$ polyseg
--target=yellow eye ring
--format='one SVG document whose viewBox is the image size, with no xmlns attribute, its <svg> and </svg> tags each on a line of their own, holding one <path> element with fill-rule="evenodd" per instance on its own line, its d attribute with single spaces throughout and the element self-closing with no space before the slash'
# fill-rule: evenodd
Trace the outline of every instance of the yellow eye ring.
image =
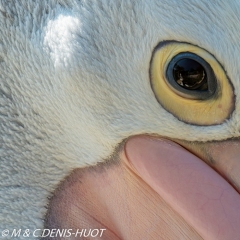
<svg viewBox="0 0 240 240">
<path fill-rule="evenodd" d="M 152 57 L 150 69 L 150 75 L 151 85 L 157 99 L 162 106 L 180 120 L 187 123 L 198 125 L 215 125 L 223 123 L 227 119 L 229 118 L 234 108 L 235 98 L 233 88 L 226 75 L 224 70 L 215 58 L 205 50 L 199 47 L 187 43 L 171 42 L 165 42 L 157 47 L 154 52 Z M 169 85 L 167 73 L 169 71 L 168 67 L 173 58 L 181 53 L 191 53 L 196 55 L 205 61 L 212 69 L 215 77 L 213 81 L 216 81 L 216 89 L 210 96 L 205 99 L 197 98 L 198 99 L 188 98 Z"/>
</svg>

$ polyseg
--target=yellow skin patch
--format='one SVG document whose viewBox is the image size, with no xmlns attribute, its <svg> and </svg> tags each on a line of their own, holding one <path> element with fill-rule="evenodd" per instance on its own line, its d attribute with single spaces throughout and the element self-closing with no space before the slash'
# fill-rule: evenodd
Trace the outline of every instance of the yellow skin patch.
<svg viewBox="0 0 240 240">
<path fill-rule="evenodd" d="M 153 56 L 150 70 L 151 76 L 151 82 L 153 90 L 159 102 L 164 108 L 175 116 L 180 120 L 189 123 L 199 125 L 215 125 L 220 124 L 230 116 L 234 108 L 234 96 L 233 89 L 223 69 L 213 56 L 203 49 L 186 43 L 179 43 L 173 42 L 165 45 L 156 50 Z M 212 68 L 217 80 L 217 88 L 215 94 L 209 98 L 204 100 L 190 99 L 182 96 L 177 93 L 177 90 L 173 90 L 166 81 L 166 75 L 167 68 L 170 62 L 175 56 L 182 52 L 191 52 L 203 58 Z"/>
</svg>

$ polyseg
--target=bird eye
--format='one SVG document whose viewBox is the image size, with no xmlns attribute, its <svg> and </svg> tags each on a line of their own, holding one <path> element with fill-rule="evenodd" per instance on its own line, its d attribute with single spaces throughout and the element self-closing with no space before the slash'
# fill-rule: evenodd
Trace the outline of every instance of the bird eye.
<svg viewBox="0 0 240 240">
<path fill-rule="evenodd" d="M 193 53 L 187 52 L 183 52 L 185 53 L 180 53 L 174 57 L 173 57 L 167 67 L 166 76 L 166 80 L 169 86 L 178 94 L 184 97 L 194 99 L 206 99 L 210 97 L 215 93 L 217 86 L 217 82 L 213 71 L 211 67 L 204 59 L 197 55 Z"/>
<path fill-rule="evenodd" d="M 198 62 L 190 58 L 184 58 L 177 61 L 175 62 L 173 67 L 169 65 L 168 76 L 168 80 L 172 79 L 180 86 L 185 89 L 191 90 L 195 90 L 196 89 L 202 91 L 207 91 L 208 89 L 207 76 L 205 68 Z"/>
<path fill-rule="evenodd" d="M 234 96 L 233 89 L 223 69 L 216 59 L 209 53 L 205 50 L 191 44 L 175 42 L 165 42 L 159 44 L 154 51 L 151 62 L 150 71 L 151 85 L 157 99 L 162 106 L 180 120 L 189 123 L 199 125 L 213 125 L 220 124 L 229 117 L 233 110 L 234 106 Z"/>
</svg>

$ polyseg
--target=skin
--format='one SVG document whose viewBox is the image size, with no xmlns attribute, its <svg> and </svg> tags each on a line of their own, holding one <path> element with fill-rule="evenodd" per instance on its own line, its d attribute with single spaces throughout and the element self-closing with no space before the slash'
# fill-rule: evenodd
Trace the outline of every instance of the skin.
<svg viewBox="0 0 240 240">
<path fill-rule="evenodd" d="M 178 141 L 181 145 L 169 140 L 146 136 L 136 136 L 129 139 L 112 160 L 92 167 L 74 170 L 70 176 L 59 185 L 50 202 L 48 214 L 46 218 L 46 227 L 50 228 L 85 229 L 106 229 L 100 239 L 215 239 L 239 239 L 240 233 L 240 198 L 239 193 L 240 179 L 237 173 L 239 168 L 239 146 L 238 141 L 227 141 L 216 143 L 191 143 Z M 92 239 L 82 237 L 78 239 Z"/>
</svg>

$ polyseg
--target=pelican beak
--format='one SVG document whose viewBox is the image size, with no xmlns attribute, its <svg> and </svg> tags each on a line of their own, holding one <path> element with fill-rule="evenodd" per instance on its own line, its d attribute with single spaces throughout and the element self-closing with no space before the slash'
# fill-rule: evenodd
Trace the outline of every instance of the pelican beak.
<svg viewBox="0 0 240 240">
<path fill-rule="evenodd" d="M 200 235 L 205 239 L 214 239 L 217 235 L 219 239 L 233 239 L 240 235 L 239 227 L 240 225 L 240 197 L 238 192 L 240 180 L 239 174 L 240 160 L 240 150 L 238 142 L 228 141 L 219 143 L 191 144 L 184 143 L 192 151 L 189 151 L 172 141 L 155 139 L 151 140 L 143 138 L 137 138 L 129 141 L 126 152 L 128 157 L 136 172 L 160 195 L 192 226 L 193 226 Z M 202 157 L 202 158 L 197 157 L 193 152 Z M 202 151 L 198 150 L 200 144 Z M 209 165 L 202 161 L 203 158 Z"/>
<path fill-rule="evenodd" d="M 94 167 L 76 170 L 61 184 L 51 200 L 48 214 L 46 220 L 46 226 L 50 228 L 93 229 L 93 228 L 106 229 L 103 239 L 204 239 L 238 239 L 240 235 L 240 198 L 239 194 L 240 184 L 240 177 L 238 173 L 240 168 L 240 149 L 238 141 L 228 141 L 216 143 L 191 143 L 147 136 L 131 137 L 113 160 Z"/>
</svg>

